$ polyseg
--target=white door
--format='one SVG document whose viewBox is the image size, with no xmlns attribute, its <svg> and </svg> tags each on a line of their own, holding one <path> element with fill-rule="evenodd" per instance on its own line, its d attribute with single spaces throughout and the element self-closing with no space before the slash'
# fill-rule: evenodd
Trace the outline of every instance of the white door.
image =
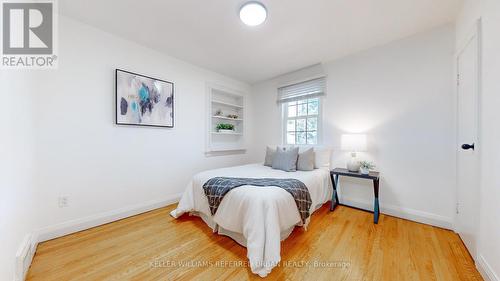
<svg viewBox="0 0 500 281">
<path fill-rule="evenodd" d="M 479 34 L 477 27 L 474 32 L 469 36 L 457 55 L 457 74 L 458 123 L 457 168 L 457 179 L 458 191 L 456 225 L 456 230 L 474 259 L 476 258 L 476 243 L 479 214 L 479 196 L 480 188 L 479 184 L 478 155 L 478 128 L 479 64 Z"/>
</svg>

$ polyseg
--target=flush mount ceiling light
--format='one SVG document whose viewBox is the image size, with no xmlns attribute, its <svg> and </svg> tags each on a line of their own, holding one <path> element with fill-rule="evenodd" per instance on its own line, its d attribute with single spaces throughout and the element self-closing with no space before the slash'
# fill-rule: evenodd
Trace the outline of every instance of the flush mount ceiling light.
<svg viewBox="0 0 500 281">
<path fill-rule="evenodd" d="M 265 7 L 262 3 L 253 1 L 244 4 L 240 9 L 239 15 L 242 22 L 249 26 L 256 26 L 261 24 L 266 20 L 267 16 L 267 11 Z"/>
</svg>

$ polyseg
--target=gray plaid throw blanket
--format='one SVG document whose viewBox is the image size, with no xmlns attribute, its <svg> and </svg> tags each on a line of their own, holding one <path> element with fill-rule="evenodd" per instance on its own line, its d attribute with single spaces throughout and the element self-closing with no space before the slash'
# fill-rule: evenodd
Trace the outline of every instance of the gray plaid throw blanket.
<svg viewBox="0 0 500 281">
<path fill-rule="evenodd" d="M 256 186 L 274 186 L 282 188 L 291 194 L 295 201 L 303 223 L 304 223 L 310 214 L 309 211 L 312 203 L 309 191 L 304 183 L 296 179 L 257 178 L 240 178 L 216 177 L 208 180 L 203 186 L 205 194 L 207 197 L 211 213 L 213 216 L 216 212 L 225 195 L 231 190 L 237 187 L 245 185 Z"/>
</svg>

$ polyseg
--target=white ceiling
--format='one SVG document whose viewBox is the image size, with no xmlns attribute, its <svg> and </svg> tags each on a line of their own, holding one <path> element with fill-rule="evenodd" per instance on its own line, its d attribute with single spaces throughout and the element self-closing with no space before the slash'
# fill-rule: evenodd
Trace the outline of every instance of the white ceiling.
<svg viewBox="0 0 500 281">
<path fill-rule="evenodd" d="M 262 0 L 268 10 L 268 18 L 263 25 L 256 27 L 248 27 L 241 23 L 238 17 L 238 9 L 246 1 L 242 0 L 65 0 L 59 2 L 61 13 L 68 16 L 175 57 L 249 83 L 263 80 L 310 65 L 331 60 L 398 39 L 454 21 L 456 15 L 461 4 L 462 0 Z"/>
</svg>

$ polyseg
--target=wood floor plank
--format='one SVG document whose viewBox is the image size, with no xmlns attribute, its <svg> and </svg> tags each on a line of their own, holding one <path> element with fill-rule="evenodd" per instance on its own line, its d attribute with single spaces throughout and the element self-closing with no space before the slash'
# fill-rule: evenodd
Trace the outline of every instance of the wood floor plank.
<svg viewBox="0 0 500 281">
<path fill-rule="evenodd" d="M 176 220 L 168 215 L 174 205 L 45 242 L 39 245 L 26 280 L 202 280 L 262 280 L 250 272 L 246 256 L 246 249 L 227 237 L 212 233 L 211 229 L 198 217 L 184 216 Z M 265 280 L 444 280 L 482 280 L 460 238 L 454 232 L 385 215 L 381 215 L 378 225 L 374 225 L 372 214 L 340 205 L 334 212 L 329 212 L 330 207 L 326 204 L 314 214 L 306 232 L 303 228 L 295 228 L 290 237 L 281 243 L 281 262 Z"/>
</svg>

